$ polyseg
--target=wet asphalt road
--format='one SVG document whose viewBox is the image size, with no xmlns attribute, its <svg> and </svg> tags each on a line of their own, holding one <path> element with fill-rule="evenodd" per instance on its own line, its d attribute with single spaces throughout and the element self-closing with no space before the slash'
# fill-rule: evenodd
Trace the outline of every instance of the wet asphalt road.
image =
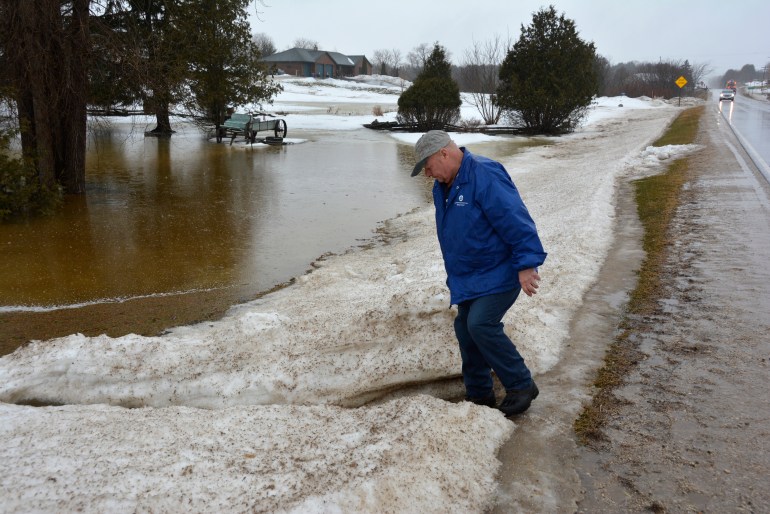
<svg viewBox="0 0 770 514">
<path fill-rule="evenodd" d="M 749 97 L 743 94 L 739 94 L 734 102 L 719 102 L 719 111 L 723 114 L 721 123 L 726 123 L 732 127 L 742 146 L 764 177 L 770 182 L 770 101 L 760 100 L 761 96 Z"/>
<path fill-rule="evenodd" d="M 770 268 L 770 186 L 716 109 L 709 109 L 702 118 L 699 142 L 707 147 L 693 157 L 694 172 L 674 221 L 674 246 L 665 266 L 666 286 L 661 295 L 659 313 L 645 321 L 649 330 L 637 336 L 644 358 L 617 394 L 628 402 L 609 420 L 608 443 L 600 452 L 581 448 L 577 468 L 582 487 L 578 494 L 578 512 L 769 512 L 770 500 L 767 478 L 770 474 Z"/>
</svg>

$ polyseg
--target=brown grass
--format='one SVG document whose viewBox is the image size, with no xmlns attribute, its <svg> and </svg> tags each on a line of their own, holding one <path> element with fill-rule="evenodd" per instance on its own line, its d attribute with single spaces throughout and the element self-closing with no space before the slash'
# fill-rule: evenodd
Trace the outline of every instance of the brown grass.
<svg viewBox="0 0 770 514">
<path fill-rule="evenodd" d="M 663 174 L 635 181 L 634 185 L 638 214 L 644 228 L 643 247 L 646 255 L 638 272 L 637 284 L 631 295 L 617 335 L 606 353 L 603 365 L 598 371 L 594 383 L 596 392 L 591 402 L 584 406 L 583 410 L 574 423 L 574 428 L 579 440 L 584 444 L 591 444 L 605 439 L 603 430 L 609 416 L 615 411 L 622 401 L 614 395 L 614 390 L 624 383 L 625 378 L 635 366 L 640 356 L 633 335 L 645 330 L 642 320 L 656 311 L 661 287 L 661 273 L 668 249 L 672 242 L 669 232 L 669 227 L 680 201 L 682 188 L 689 176 L 689 158 L 675 160 Z M 697 135 L 699 120 L 705 110 L 702 106 L 683 111 L 654 146 L 692 143 Z"/>
</svg>

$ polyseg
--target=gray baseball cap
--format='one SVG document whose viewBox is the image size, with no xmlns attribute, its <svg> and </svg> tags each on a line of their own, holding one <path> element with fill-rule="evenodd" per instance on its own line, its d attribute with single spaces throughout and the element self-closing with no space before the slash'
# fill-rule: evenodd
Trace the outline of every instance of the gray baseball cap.
<svg viewBox="0 0 770 514">
<path fill-rule="evenodd" d="M 426 133 L 419 139 L 415 145 L 415 150 L 418 160 L 411 174 L 412 177 L 420 174 L 425 165 L 425 161 L 432 155 L 449 144 L 451 140 L 449 136 L 445 131 L 439 130 L 431 130 Z"/>
</svg>

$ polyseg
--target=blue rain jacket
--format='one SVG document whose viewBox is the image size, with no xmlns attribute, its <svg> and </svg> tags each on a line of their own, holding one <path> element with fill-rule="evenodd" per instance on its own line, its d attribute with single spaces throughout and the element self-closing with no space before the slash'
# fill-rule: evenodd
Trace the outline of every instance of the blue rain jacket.
<svg viewBox="0 0 770 514">
<path fill-rule="evenodd" d="M 539 267 L 545 260 L 546 256 L 533 221 L 510 176 L 502 164 L 482 156 L 476 156 L 463 147 L 464 156 L 458 173 L 448 192 L 439 181 L 434 182 L 433 192 L 438 238 L 443 255 L 452 305 L 479 297 L 511 290 L 520 286 L 517 275 L 520 270 Z"/>
</svg>

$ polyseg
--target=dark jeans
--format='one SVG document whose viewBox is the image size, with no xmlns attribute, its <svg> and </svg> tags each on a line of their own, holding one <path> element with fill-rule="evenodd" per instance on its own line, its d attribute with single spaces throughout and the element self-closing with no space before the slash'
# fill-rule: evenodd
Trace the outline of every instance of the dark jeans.
<svg viewBox="0 0 770 514">
<path fill-rule="evenodd" d="M 528 388 L 532 382 L 530 372 L 516 348 L 504 331 L 504 325 L 501 321 L 503 316 L 516 300 L 520 292 L 520 287 L 510 291 L 486 296 L 463 302 L 458 307 L 458 313 L 454 323 L 455 332 L 459 343 L 462 359 L 462 371 L 467 396 L 473 398 L 482 398 L 491 394 L 493 387 L 491 373 L 493 369 L 506 390 Z"/>
</svg>

